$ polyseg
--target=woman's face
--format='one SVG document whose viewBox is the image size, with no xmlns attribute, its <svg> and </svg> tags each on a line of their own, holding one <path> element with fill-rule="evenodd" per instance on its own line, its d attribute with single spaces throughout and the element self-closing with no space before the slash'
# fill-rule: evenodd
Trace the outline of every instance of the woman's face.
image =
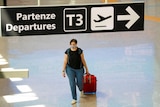
<svg viewBox="0 0 160 107">
<path fill-rule="evenodd" d="M 70 47 L 71 45 L 72 50 L 73 49 L 77 48 L 77 44 L 75 42 L 71 42 Z"/>
</svg>

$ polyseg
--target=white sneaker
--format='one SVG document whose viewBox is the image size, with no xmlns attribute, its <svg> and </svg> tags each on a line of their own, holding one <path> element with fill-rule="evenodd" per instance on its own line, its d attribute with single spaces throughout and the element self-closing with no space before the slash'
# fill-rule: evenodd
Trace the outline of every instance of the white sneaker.
<svg viewBox="0 0 160 107">
<path fill-rule="evenodd" d="M 84 92 L 82 91 L 80 91 L 82 96 L 83 94 L 84 96 Z"/>
<path fill-rule="evenodd" d="M 80 96 L 81 97 L 83 98 L 84 97 L 86 97 L 86 96 L 82 90 Z"/>
<path fill-rule="evenodd" d="M 77 102 L 74 98 L 71 102 L 72 105 L 76 103 L 77 103 Z"/>
</svg>

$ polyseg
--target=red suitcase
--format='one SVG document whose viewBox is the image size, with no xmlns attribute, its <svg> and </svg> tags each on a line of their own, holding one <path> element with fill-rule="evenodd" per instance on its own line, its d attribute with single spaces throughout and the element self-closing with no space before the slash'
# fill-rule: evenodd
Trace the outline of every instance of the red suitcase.
<svg viewBox="0 0 160 107">
<path fill-rule="evenodd" d="M 85 74 L 83 78 L 83 90 L 84 94 L 95 94 L 96 92 L 97 85 L 97 81 L 96 76 L 89 74 Z"/>
</svg>

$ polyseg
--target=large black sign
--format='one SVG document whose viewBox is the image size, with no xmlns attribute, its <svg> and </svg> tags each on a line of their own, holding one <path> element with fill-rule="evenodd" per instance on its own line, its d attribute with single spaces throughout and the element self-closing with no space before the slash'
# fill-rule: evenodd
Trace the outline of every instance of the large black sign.
<svg viewBox="0 0 160 107">
<path fill-rule="evenodd" d="M 54 34 L 75 33 L 81 33 L 102 32 L 106 32 L 127 31 L 131 31 L 144 30 L 144 3 L 126 3 L 124 4 L 107 4 L 91 5 L 87 5 L 65 6 L 43 7 L 28 7 L 6 8 L 1 8 L 1 30 L 3 36 L 13 36 L 34 35 L 41 35 Z"/>
</svg>

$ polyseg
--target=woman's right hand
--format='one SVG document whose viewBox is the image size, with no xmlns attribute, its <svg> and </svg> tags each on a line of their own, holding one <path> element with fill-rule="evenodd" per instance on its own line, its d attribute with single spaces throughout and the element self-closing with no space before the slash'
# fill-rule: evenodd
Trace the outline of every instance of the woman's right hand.
<svg viewBox="0 0 160 107">
<path fill-rule="evenodd" d="M 66 75 L 64 71 L 62 73 L 63 78 L 64 77 L 66 77 Z"/>
</svg>

